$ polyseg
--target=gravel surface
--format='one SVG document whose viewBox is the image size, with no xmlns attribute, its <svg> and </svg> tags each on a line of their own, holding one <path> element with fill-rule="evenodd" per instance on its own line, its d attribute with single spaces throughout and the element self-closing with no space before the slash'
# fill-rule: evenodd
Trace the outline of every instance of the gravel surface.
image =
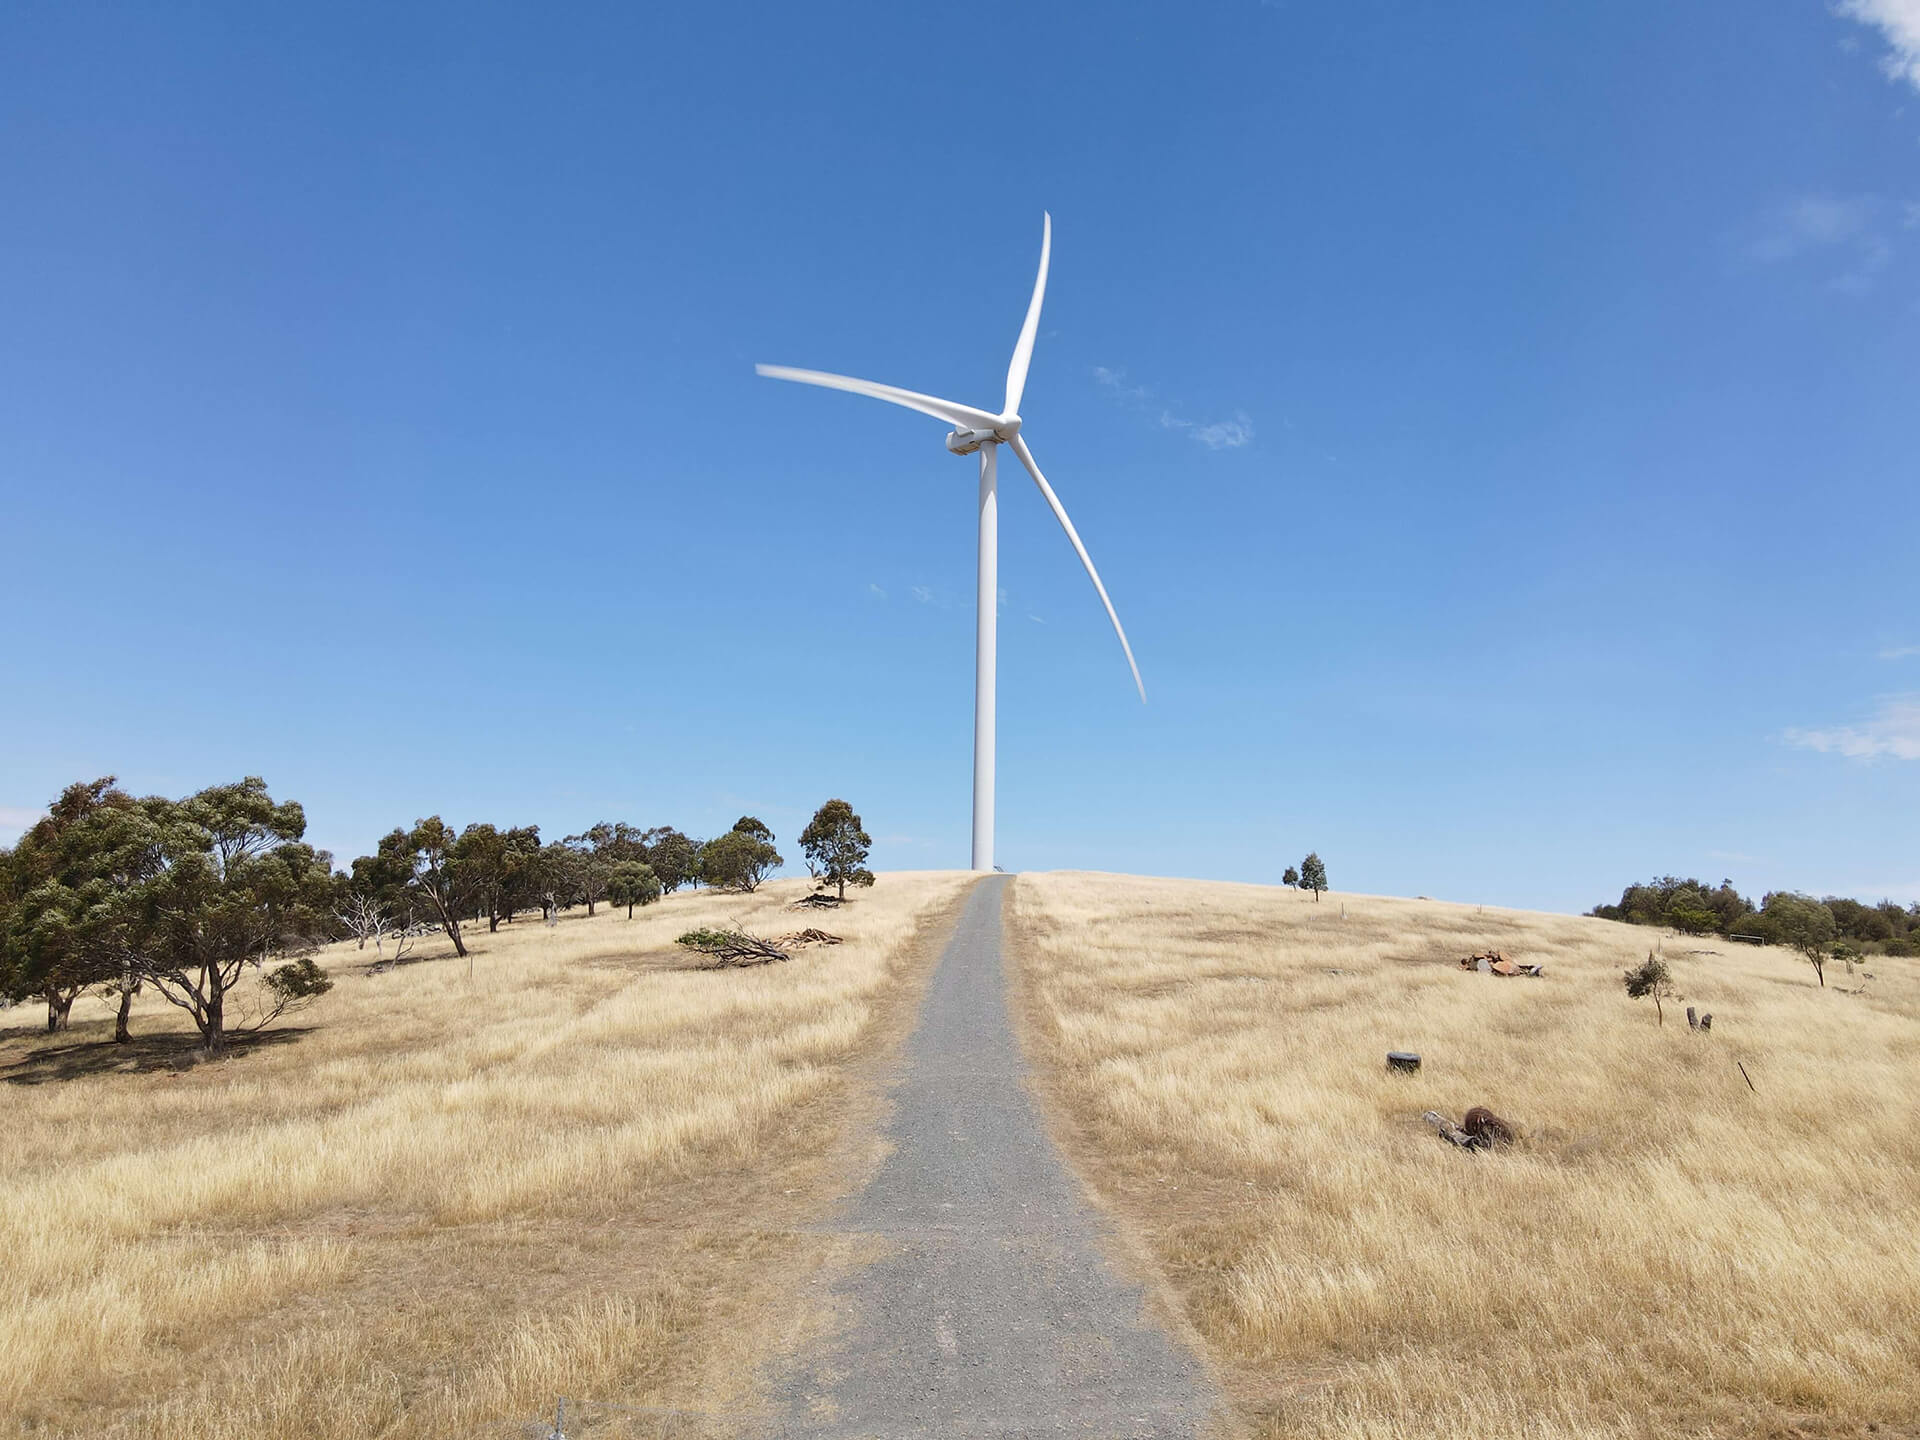
<svg viewBox="0 0 1920 1440">
<path fill-rule="evenodd" d="M 1101 1224 L 1042 1129 L 1013 1031 L 1001 958 L 1001 907 L 1007 879 L 993 876 L 976 884 L 935 973 L 892 1096 L 891 1153 L 866 1189 L 849 1200 L 831 1229 L 882 1242 L 884 1255 L 841 1276 L 832 1295 L 835 1332 L 799 1360 L 775 1400 L 785 1437 L 1080 1436 L 1114 1440 L 1198 1435 L 1216 1402 L 1198 1363 L 1144 1313 L 1142 1289 L 1124 1279 L 1102 1254 Z"/>
</svg>

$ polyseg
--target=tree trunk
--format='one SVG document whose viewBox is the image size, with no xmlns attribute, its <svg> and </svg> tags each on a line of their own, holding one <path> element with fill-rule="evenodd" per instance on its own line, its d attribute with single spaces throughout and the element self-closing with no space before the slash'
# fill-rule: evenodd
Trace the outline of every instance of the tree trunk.
<svg viewBox="0 0 1920 1440">
<path fill-rule="evenodd" d="M 589 892 L 587 896 L 588 912 L 589 919 L 595 915 L 595 897 Z"/>
<path fill-rule="evenodd" d="M 116 1044 L 125 1044 L 130 1042 L 129 1018 L 134 991 L 131 986 L 122 984 L 120 1004 L 116 1020 L 116 1026 L 114 1039 Z"/>
<path fill-rule="evenodd" d="M 454 945 L 457 957 L 464 958 L 469 954 L 462 937 L 458 920 L 449 916 L 445 923 L 444 928 Z"/>
<path fill-rule="evenodd" d="M 838 879 L 838 898 L 844 902 L 846 880 L 843 873 Z"/>
<path fill-rule="evenodd" d="M 77 992 L 69 991 L 64 993 L 50 988 L 47 994 L 48 1007 L 47 1030 L 49 1034 L 69 1029 L 70 1023 L 70 1011 Z"/>
<path fill-rule="evenodd" d="M 496 933 L 500 922 L 500 918 L 497 903 L 489 901 L 487 914 L 489 933 Z"/>
<path fill-rule="evenodd" d="M 203 1017 L 198 1017 L 205 1047 L 209 1053 L 217 1053 L 223 1049 L 225 1044 L 224 1023 L 224 993 L 221 977 L 217 970 L 210 967 L 206 973 L 206 999 Z"/>
</svg>

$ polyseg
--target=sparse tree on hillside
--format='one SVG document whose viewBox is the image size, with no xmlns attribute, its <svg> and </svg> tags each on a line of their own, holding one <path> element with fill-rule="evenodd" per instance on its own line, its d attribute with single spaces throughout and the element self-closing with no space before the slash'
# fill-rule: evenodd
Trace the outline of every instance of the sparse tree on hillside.
<svg viewBox="0 0 1920 1440">
<path fill-rule="evenodd" d="M 560 909 L 575 903 L 581 892 L 580 854 L 562 842 L 551 842 L 542 848 L 532 866 L 532 881 L 545 919 L 555 920 Z"/>
<path fill-rule="evenodd" d="M 1299 880 L 1302 887 L 1312 889 L 1317 903 L 1321 893 L 1329 888 L 1325 867 L 1317 853 L 1309 853 L 1301 863 Z"/>
<path fill-rule="evenodd" d="M 1624 981 L 1626 992 L 1630 998 L 1652 997 L 1656 1006 L 1657 1025 L 1664 1025 L 1662 1002 L 1666 998 L 1671 998 L 1673 994 L 1670 972 L 1665 962 L 1650 951 L 1647 960 L 1640 965 L 1624 972 Z"/>
<path fill-rule="evenodd" d="M 472 912 L 476 891 L 457 855 L 457 838 L 453 829 L 437 815 L 418 821 L 412 830 L 396 829 L 380 842 L 379 853 L 382 869 L 406 873 L 408 891 L 420 900 L 452 942 L 457 956 L 465 958 L 468 952 L 461 932 L 461 919 Z"/>
<path fill-rule="evenodd" d="M 118 903 L 126 917 L 121 939 L 133 973 L 193 1019 L 207 1049 L 218 1052 L 235 1029 L 257 1030 L 323 992 L 330 984 L 308 956 L 331 930 L 333 887 L 329 857 L 304 843 L 304 812 L 296 802 L 274 802 L 261 779 L 252 776 L 238 783 L 211 787 L 180 801 L 144 799 L 126 819 L 126 844 L 146 848 L 153 862 L 148 874 L 124 890 Z M 227 997 L 247 966 L 259 966 L 276 954 L 293 961 L 263 975 L 266 1008 L 237 1027 L 227 1010 Z"/>
<path fill-rule="evenodd" d="M 370 939 L 376 944 L 376 954 L 382 956 L 384 937 L 394 922 L 385 904 L 374 895 L 354 892 L 339 886 L 338 882 L 342 877 L 336 877 L 335 915 L 350 936 L 356 939 L 356 948 L 361 951 Z"/>
<path fill-rule="evenodd" d="M 697 876 L 698 848 L 685 834 L 671 827 L 657 827 L 644 832 L 642 838 L 645 848 L 644 860 L 654 871 L 665 891 L 675 891 Z"/>
<path fill-rule="evenodd" d="M 872 886 L 875 877 L 866 866 L 872 839 L 864 830 L 861 818 L 843 799 L 831 799 L 819 808 L 799 839 L 810 869 L 818 880 L 838 885 L 839 898 L 844 899 L 847 885 Z"/>
<path fill-rule="evenodd" d="M 1298 869 L 1292 866 L 1288 866 L 1283 873 L 1282 881 L 1284 885 L 1297 888 L 1300 883 L 1300 877 Z"/>
<path fill-rule="evenodd" d="M 126 888 L 149 875 L 155 863 L 139 802 L 114 786 L 114 776 L 68 786 L 43 818 L 30 828 L 0 866 L 0 988 L 10 999 L 39 998 L 47 1004 L 47 1031 L 66 1030 L 74 1000 L 89 987 L 118 981 L 124 973 L 125 930 L 130 917 L 120 900 Z"/>
<path fill-rule="evenodd" d="M 653 903 L 661 897 L 661 885 L 649 866 L 637 861 L 620 861 L 611 866 L 606 892 L 609 903 L 626 906 L 628 919 L 632 918 L 633 908 Z"/>
<path fill-rule="evenodd" d="M 538 826 L 519 827 L 501 831 L 489 823 L 469 824 L 462 832 L 453 852 L 472 902 L 487 916 L 489 933 L 497 931 L 502 919 L 510 919 L 518 894 L 520 873 L 540 847 Z"/>
<path fill-rule="evenodd" d="M 700 876 L 706 883 L 716 888 L 752 892 L 783 860 L 772 844 L 735 828 L 707 843 L 700 850 Z"/>
<path fill-rule="evenodd" d="M 566 837 L 563 842 L 576 856 L 575 876 L 578 895 L 586 900 L 589 916 L 595 915 L 596 901 L 604 895 L 613 862 L 610 851 L 613 841 L 613 826 L 603 822 L 580 834 Z"/>
<path fill-rule="evenodd" d="M 1771 931 L 1768 938 L 1796 949 L 1806 958 L 1815 970 L 1820 986 L 1824 989 L 1824 967 L 1837 931 L 1833 914 L 1826 905 L 1805 895 L 1776 891 L 1764 898 L 1761 916 Z"/>
</svg>

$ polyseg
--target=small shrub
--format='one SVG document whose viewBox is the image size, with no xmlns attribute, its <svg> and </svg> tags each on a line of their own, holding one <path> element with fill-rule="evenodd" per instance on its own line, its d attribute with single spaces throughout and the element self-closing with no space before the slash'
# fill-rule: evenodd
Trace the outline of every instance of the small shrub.
<svg viewBox="0 0 1920 1440">
<path fill-rule="evenodd" d="M 1650 952 L 1645 962 L 1624 972 L 1624 984 L 1629 998 L 1653 997 L 1656 1005 L 1657 1024 L 1663 1025 L 1664 1021 L 1662 1004 L 1663 998 L 1672 998 L 1674 994 L 1670 972 L 1664 960 Z"/>
<path fill-rule="evenodd" d="M 279 966 L 265 975 L 263 981 L 270 997 L 268 1009 L 255 1028 L 265 1025 L 284 1014 L 301 1009 L 333 988 L 333 983 L 322 968 L 310 957 L 304 957 Z"/>
</svg>

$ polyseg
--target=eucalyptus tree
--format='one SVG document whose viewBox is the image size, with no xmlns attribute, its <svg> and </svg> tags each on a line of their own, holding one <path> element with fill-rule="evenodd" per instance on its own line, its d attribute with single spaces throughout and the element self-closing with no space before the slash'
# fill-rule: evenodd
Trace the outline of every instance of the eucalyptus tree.
<svg viewBox="0 0 1920 1440">
<path fill-rule="evenodd" d="M 537 825 L 501 830 L 488 823 L 469 824 L 461 833 L 453 854 L 473 903 L 487 918 L 489 932 L 496 932 L 503 918 L 509 920 L 520 892 L 519 873 L 541 849 Z"/>
<path fill-rule="evenodd" d="M 105 907 L 134 974 L 191 1017 L 207 1049 L 218 1052 L 236 1030 L 256 1030 L 328 989 L 330 983 L 309 956 L 333 929 L 331 857 L 304 843 L 305 815 L 298 802 L 276 802 L 258 776 L 212 787 L 178 801 L 149 797 L 114 815 L 103 845 L 123 862 L 141 856 Z M 275 956 L 290 962 L 264 974 L 259 1008 L 236 1019 L 229 1011 L 229 996 L 249 965 L 258 969 Z"/>
<path fill-rule="evenodd" d="M 1299 881 L 1301 888 L 1312 889 L 1317 903 L 1321 893 L 1329 888 L 1325 866 L 1318 854 L 1311 851 L 1301 863 Z"/>
<path fill-rule="evenodd" d="M 847 885 L 872 886 L 875 877 L 866 866 L 872 838 L 865 832 L 861 818 L 844 799 L 828 800 L 819 808 L 800 837 L 801 847 L 816 878 L 838 886 L 839 897 L 844 900 Z"/>
<path fill-rule="evenodd" d="M 661 894 L 661 885 L 651 868 L 643 862 L 629 860 L 616 862 L 611 866 L 606 892 L 609 903 L 626 906 L 629 921 L 635 907 L 648 905 L 658 900 Z"/>
<path fill-rule="evenodd" d="M 377 860 L 381 870 L 404 875 L 406 893 L 420 902 L 452 942 L 457 956 L 465 958 L 468 953 L 461 930 L 461 919 L 473 912 L 478 891 L 471 873 L 462 863 L 458 854 L 458 836 L 438 815 L 417 821 L 411 830 L 396 828 L 380 841 Z"/>
<path fill-rule="evenodd" d="M 641 838 L 645 848 L 644 860 L 652 868 L 666 891 L 674 891 L 697 877 L 699 846 L 676 828 L 663 826 L 646 830 Z"/>
<path fill-rule="evenodd" d="M 39 998 L 47 1005 L 47 1031 L 67 1029 L 73 1003 L 83 991 L 97 984 L 117 984 L 122 1001 L 117 1038 L 126 1039 L 126 1017 L 139 981 L 130 975 L 126 951 L 127 911 L 123 902 L 128 887 L 150 874 L 156 863 L 140 802 L 116 787 L 114 776 L 71 784 L 10 852 L 0 852 L 0 989 L 11 999 Z"/>
</svg>

